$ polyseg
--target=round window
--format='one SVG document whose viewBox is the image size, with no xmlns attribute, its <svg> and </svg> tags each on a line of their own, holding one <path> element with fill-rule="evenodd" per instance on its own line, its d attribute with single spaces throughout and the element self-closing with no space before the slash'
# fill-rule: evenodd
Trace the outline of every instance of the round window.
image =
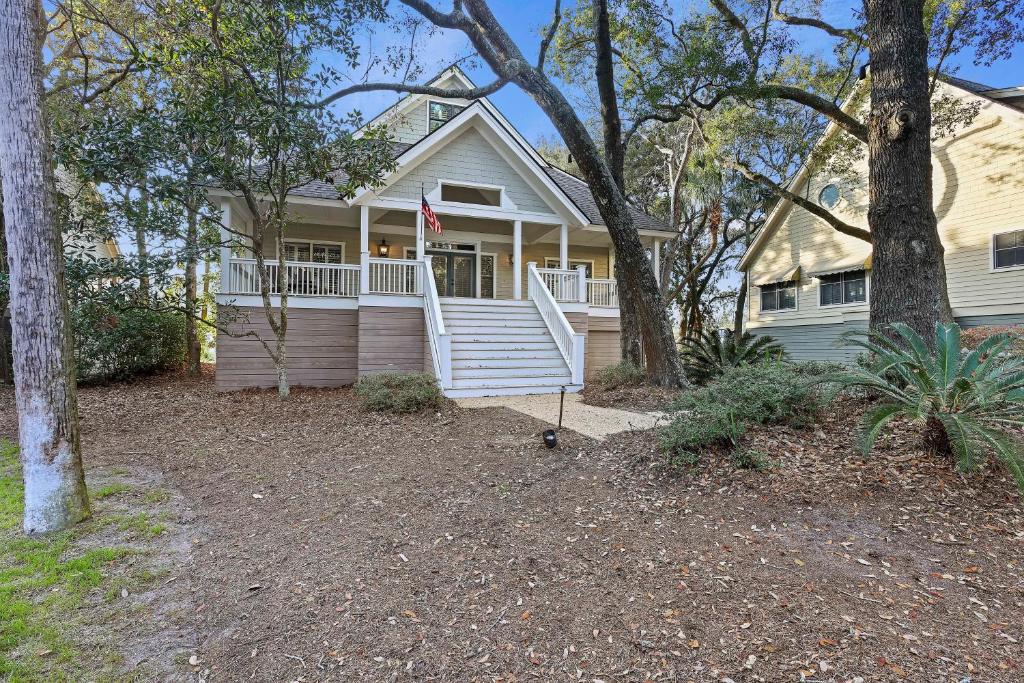
<svg viewBox="0 0 1024 683">
<path fill-rule="evenodd" d="M 819 192 L 819 203 L 826 208 L 831 209 L 835 207 L 839 202 L 841 198 L 841 193 L 839 187 L 835 184 L 828 184 Z"/>
</svg>

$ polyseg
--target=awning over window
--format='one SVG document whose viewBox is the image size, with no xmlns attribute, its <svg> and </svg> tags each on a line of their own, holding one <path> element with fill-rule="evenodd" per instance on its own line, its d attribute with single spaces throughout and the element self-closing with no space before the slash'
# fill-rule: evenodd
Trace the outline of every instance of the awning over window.
<svg viewBox="0 0 1024 683">
<path fill-rule="evenodd" d="M 798 265 L 787 270 L 758 277 L 755 286 L 760 286 L 782 282 L 799 281 L 801 274 L 801 266 Z"/>
<path fill-rule="evenodd" d="M 827 267 L 815 270 L 808 275 L 814 278 L 837 273 L 858 270 L 870 270 L 872 265 L 872 255 L 869 253 L 866 258 L 860 257 L 853 259 L 845 259 L 835 264 L 831 264 Z"/>
</svg>

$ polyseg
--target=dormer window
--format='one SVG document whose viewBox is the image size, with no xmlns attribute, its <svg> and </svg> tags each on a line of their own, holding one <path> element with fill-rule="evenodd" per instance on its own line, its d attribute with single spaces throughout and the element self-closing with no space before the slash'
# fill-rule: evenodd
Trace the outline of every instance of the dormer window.
<svg viewBox="0 0 1024 683">
<path fill-rule="evenodd" d="M 431 101 L 429 104 L 429 132 L 433 132 L 442 125 L 462 111 L 465 107 L 448 103 Z"/>
</svg>

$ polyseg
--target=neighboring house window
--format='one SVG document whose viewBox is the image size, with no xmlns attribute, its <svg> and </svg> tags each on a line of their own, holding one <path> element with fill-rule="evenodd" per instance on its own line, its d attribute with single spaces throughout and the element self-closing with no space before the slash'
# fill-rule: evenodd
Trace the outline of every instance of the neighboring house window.
<svg viewBox="0 0 1024 683">
<path fill-rule="evenodd" d="M 993 255 L 993 262 L 994 268 L 1006 268 L 1020 266 L 1024 266 L 1024 230 L 1017 231 L 995 235 L 993 241 L 994 248 Z"/>
<path fill-rule="evenodd" d="M 821 276 L 819 280 L 820 306 L 827 306 L 858 303 L 866 302 L 867 289 L 866 270 L 854 270 Z"/>
<path fill-rule="evenodd" d="M 841 198 L 841 192 L 837 184 L 830 184 L 823 187 L 818 196 L 820 204 L 826 208 L 831 209 L 838 205 Z"/>
<path fill-rule="evenodd" d="M 447 103 L 430 101 L 429 106 L 429 132 L 433 132 L 464 109 L 464 107 Z"/>
<path fill-rule="evenodd" d="M 770 311 L 795 310 L 797 303 L 797 283 L 794 281 L 773 283 L 760 286 L 761 296 L 761 311 Z"/>
<path fill-rule="evenodd" d="M 594 265 L 593 261 L 587 260 L 574 260 L 570 259 L 568 262 L 568 269 L 575 271 L 578 266 L 584 266 L 586 269 L 586 278 L 593 278 L 593 273 Z M 545 260 L 545 268 L 559 269 L 560 265 L 560 258 L 546 257 Z"/>
<path fill-rule="evenodd" d="M 284 253 L 286 261 L 309 262 L 331 264 L 342 264 L 344 259 L 344 244 L 290 240 L 283 243 Z"/>
</svg>

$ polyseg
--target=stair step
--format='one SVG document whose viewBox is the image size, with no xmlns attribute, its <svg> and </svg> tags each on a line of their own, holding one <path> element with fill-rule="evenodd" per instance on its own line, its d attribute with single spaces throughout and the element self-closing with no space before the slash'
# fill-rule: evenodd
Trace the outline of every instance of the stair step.
<svg viewBox="0 0 1024 683">
<path fill-rule="evenodd" d="M 439 298 L 439 304 L 443 310 L 475 310 L 493 308 L 523 308 L 536 310 L 533 302 L 529 300 L 486 300 L 464 299 L 453 299 Z"/>
<path fill-rule="evenodd" d="M 472 334 L 463 334 L 453 335 L 452 343 L 482 343 L 497 344 L 506 343 L 510 344 L 529 343 L 553 343 L 551 336 L 547 334 L 519 334 L 513 333 L 493 334 L 474 333 Z"/>
<path fill-rule="evenodd" d="M 475 312 L 463 311 L 443 311 L 442 315 L 445 320 L 454 322 L 459 321 L 539 321 L 543 322 L 543 318 L 536 312 L 512 310 L 508 312 L 498 311 Z"/>
<path fill-rule="evenodd" d="M 561 390 L 561 385 L 556 386 L 496 387 L 464 388 L 450 388 L 443 391 L 448 398 L 461 398 L 495 396 L 529 395 L 540 394 L 558 394 Z M 575 393 L 582 389 L 582 385 L 566 385 L 566 392 Z"/>
<path fill-rule="evenodd" d="M 526 359 L 562 359 L 561 353 L 553 342 L 545 346 L 535 344 L 536 348 L 517 348 L 521 345 L 512 346 L 500 344 L 495 348 L 482 348 L 476 345 L 467 345 L 467 348 L 459 349 L 453 342 L 453 350 L 452 357 L 453 361 L 476 360 L 484 361 L 491 360 L 506 360 L 520 365 Z"/>
<path fill-rule="evenodd" d="M 536 355 L 526 355 L 521 357 L 494 356 L 487 358 L 458 358 L 453 353 L 452 365 L 453 369 L 513 368 L 518 369 L 523 368 L 527 363 L 530 368 L 564 368 L 565 364 L 561 354 L 557 352 L 547 357 L 540 357 Z M 528 354 L 533 352 L 522 352 Z"/>
<path fill-rule="evenodd" d="M 454 389 L 467 388 L 485 388 L 500 389 L 518 387 L 558 387 L 571 384 L 571 378 L 569 374 L 558 376 L 525 377 L 479 378 L 465 378 L 453 379 L 452 383 Z"/>
<path fill-rule="evenodd" d="M 453 335 L 462 336 L 507 335 L 547 335 L 547 330 L 543 323 L 539 325 L 511 326 L 468 326 L 461 324 L 453 325 L 446 324 L 446 331 Z"/>
<path fill-rule="evenodd" d="M 453 379 L 476 378 L 489 378 L 493 380 L 492 384 L 503 385 L 509 380 L 525 378 L 556 377 L 572 378 L 564 364 L 553 367 L 538 367 L 531 364 L 529 367 L 514 367 L 496 368 L 492 367 L 482 368 L 453 368 Z"/>
<path fill-rule="evenodd" d="M 506 351 L 510 352 L 519 351 L 539 351 L 554 350 L 558 352 L 557 347 L 553 341 L 548 340 L 539 342 L 535 341 L 518 341 L 514 343 L 506 341 L 493 342 L 461 340 L 456 338 L 452 342 L 452 351 Z"/>
</svg>

